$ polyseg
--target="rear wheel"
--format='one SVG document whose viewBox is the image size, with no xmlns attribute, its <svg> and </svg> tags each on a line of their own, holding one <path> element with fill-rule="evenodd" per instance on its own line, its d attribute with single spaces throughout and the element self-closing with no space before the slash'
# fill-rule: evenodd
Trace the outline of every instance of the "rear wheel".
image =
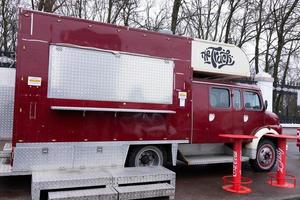
<svg viewBox="0 0 300 200">
<path fill-rule="evenodd" d="M 276 162 L 276 147 L 273 141 L 267 139 L 263 139 L 259 144 L 257 150 L 256 159 L 251 159 L 250 162 L 251 167 L 256 171 L 261 172 L 267 172 L 272 170 Z"/>
<path fill-rule="evenodd" d="M 166 158 L 166 154 L 164 149 L 156 146 L 136 146 L 138 147 L 133 147 L 133 148 L 129 153 L 127 161 L 127 166 L 134 167 L 156 166 L 162 166 L 165 164 Z"/>
</svg>

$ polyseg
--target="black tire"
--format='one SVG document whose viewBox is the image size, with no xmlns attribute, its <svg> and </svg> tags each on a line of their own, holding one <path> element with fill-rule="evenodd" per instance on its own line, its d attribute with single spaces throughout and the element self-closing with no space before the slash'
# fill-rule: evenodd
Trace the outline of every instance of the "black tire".
<svg viewBox="0 0 300 200">
<path fill-rule="evenodd" d="M 146 146 L 135 146 L 130 150 L 128 155 L 127 158 L 127 162 L 126 166 L 131 167 L 135 167 L 154 166 L 165 166 L 166 164 L 167 159 L 165 149 L 161 147 L 150 145 Z"/>
<path fill-rule="evenodd" d="M 256 157 L 256 159 L 250 159 L 250 164 L 253 170 L 257 172 L 268 172 L 272 170 L 276 162 L 277 155 L 276 150 L 276 146 L 273 141 L 266 139 L 262 139 L 259 143 L 257 150 Z"/>
</svg>

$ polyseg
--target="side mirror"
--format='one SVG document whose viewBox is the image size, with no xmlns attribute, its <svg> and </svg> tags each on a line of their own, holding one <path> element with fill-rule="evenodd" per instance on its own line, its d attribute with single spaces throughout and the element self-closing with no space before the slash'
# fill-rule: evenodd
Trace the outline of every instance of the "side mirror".
<svg viewBox="0 0 300 200">
<path fill-rule="evenodd" d="M 268 105 L 268 101 L 266 100 L 265 99 L 264 106 L 264 110 L 267 110 Z"/>
</svg>

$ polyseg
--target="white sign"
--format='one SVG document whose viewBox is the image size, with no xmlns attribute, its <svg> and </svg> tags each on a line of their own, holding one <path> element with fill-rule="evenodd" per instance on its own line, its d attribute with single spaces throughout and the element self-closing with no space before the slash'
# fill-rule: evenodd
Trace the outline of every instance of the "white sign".
<svg viewBox="0 0 300 200">
<path fill-rule="evenodd" d="M 180 101 L 180 107 L 185 107 L 185 101 L 187 98 L 187 92 L 178 92 L 178 97 Z"/>
<path fill-rule="evenodd" d="M 28 76 L 28 85 L 31 86 L 41 86 L 42 80 L 42 78 L 40 77 L 36 77 Z"/>
<path fill-rule="evenodd" d="M 236 76 L 249 77 L 250 75 L 250 65 L 248 60 L 245 54 L 241 49 L 236 46 L 230 44 L 220 43 L 210 41 L 206 41 L 197 39 L 192 40 L 192 66 L 195 71 L 212 73 L 217 74 L 232 75 Z"/>
<path fill-rule="evenodd" d="M 178 92 L 178 98 L 181 99 L 187 99 L 187 92 Z"/>
</svg>

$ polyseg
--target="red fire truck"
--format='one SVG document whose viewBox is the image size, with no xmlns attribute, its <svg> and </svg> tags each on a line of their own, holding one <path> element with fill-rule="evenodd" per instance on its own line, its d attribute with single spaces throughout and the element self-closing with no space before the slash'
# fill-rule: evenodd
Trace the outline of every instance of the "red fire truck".
<svg viewBox="0 0 300 200">
<path fill-rule="evenodd" d="M 274 113 L 267 112 L 259 87 L 238 82 L 250 76 L 249 63 L 243 51 L 234 45 L 226 44 L 108 24 L 22 9 L 19 14 L 19 25 L 17 45 L 15 86 L 14 91 L 11 166 L 12 172 L 27 172 L 36 169 L 74 168 L 100 166 L 142 166 L 176 164 L 178 159 L 189 165 L 232 162 L 230 139 L 219 138 L 219 134 L 254 134 L 257 138 L 246 142 L 243 146 L 243 161 L 249 160 L 254 169 L 260 171 L 269 171 L 274 167 L 276 156 L 276 142 L 263 136 L 268 133 L 281 135 L 281 128 L 278 118 Z"/>
</svg>

